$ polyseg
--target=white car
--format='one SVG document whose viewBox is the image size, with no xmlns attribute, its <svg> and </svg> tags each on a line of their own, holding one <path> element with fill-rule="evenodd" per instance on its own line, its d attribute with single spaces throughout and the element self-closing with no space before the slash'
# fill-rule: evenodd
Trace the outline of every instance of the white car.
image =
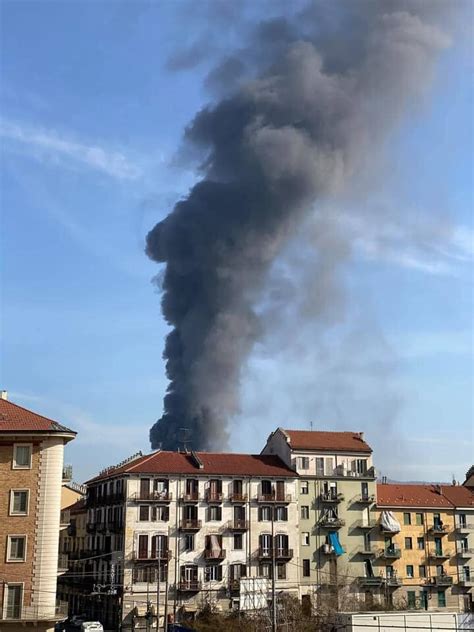
<svg viewBox="0 0 474 632">
<path fill-rule="evenodd" d="M 94 621 L 96 622 L 90 621 L 86 621 L 82 623 L 81 630 L 84 632 L 104 632 L 104 630 L 103 626 L 100 622 Z"/>
</svg>

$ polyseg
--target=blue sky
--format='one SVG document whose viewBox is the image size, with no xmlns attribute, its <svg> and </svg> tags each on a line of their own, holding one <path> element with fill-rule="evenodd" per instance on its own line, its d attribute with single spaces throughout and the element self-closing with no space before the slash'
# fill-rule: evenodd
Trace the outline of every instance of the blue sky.
<svg viewBox="0 0 474 632">
<path fill-rule="evenodd" d="M 161 413 L 166 381 L 161 355 L 167 328 L 160 315 L 160 297 L 151 281 L 160 269 L 144 256 L 144 236 L 193 182 L 196 174 L 177 157 L 183 128 L 209 97 L 202 85 L 213 59 L 204 57 L 193 69 L 170 70 L 166 61 L 182 47 L 206 50 L 239 42 L 237 29 L 213 33 L 201 15 L 186 15 L 185 4 L 170 2 L 2 2 L 2 63 L 0 136 L 2 143 L 2 196 L 1 239 L 2 341 L 1 384 L 12 400 L 65 423 L 78 431 L 78 438 L 66 450 L 78 481 L 138 450 L 149 451 L 148 429 Z M 472 49 L 460 38 L 441 58 L 431 90 L 416 110 L 408 113 L 386 153 L 383 175 L 369 197 L 352 203 L 404 219 L 371 232 L 348 220 L 354 246 L 353 256 L 342 272 L 349 307 L 345 321 L 323 331 L 309 321 L 300 328 L 287 327 L 258 344 L 242 374 L 242 411 L 233 424 L 232 446 L 235 450 L 259 452 L 269 432 L 277 426 L 364 430 L 375 451 L 375 460 L 383 474 L 400 479 L 461 479 L 473 458 L 473 224 L 473 128 Z M 405 237 L 420 233 L 419 247 Z M 426 246 L 425 235 L 442 228 Z"/>
</svg>

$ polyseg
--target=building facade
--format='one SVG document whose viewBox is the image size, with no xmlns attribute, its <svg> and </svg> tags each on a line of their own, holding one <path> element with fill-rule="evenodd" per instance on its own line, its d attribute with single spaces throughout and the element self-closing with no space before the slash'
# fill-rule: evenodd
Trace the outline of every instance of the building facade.
<svg viewBox="0 0 474 632">
<path fill-rule="evenodd" d="M 221 610 L 242 607 L 240 586 L 243 578 L 247 580 L 246 607 L 252 608 L 252 599 L 261 603 L 263 585 L 265 605 L 272 598 L 271 589 L 298 594 L 298 521 L 296 473 L 275 456 L 160 451 L 147 456 L 139 456 L 122 465 L 107 470 L 88 483 L 87 506 L 88 551 L 100 555 L 93 561 L 96 592 L 100 592 L 101 615 L 107 625 L 120 623 L 113 618 L 118 611 L 123 629 L 141 629 L 158 611 L 161 625 L 167 619 L 190 617 L 206 604 Z M 252 577 L 257 588 L 259 595 L 252 595 Z"/>
<path fill-rule="evenodd" d="M 465 488 L 433 484 L 429 485 L 401 484 L 378 484 L 377 489 L 377 507 L 379 514 L 378 547 L 380 551 L 374 567 L 380 576 L 393 580 L 392 599 L 409 607 L 429 610 L 444 609 L 463 610 L 469 608 L 470 574 L 471 555 L 470 550 L 468 511 L 472 512 L 472 494 Z M 457 510 L 456 503 L 460 505 Z"/>
<path fill-rule="evenodd" d="M 2 581 L 0 593 L 0 632 L 30 629 L 42 631 L 53 630 L 55 621 L 67 616 L 67 610 L 56 603 L 56 584 L 58 568 L 58 549 L 64 445 L 75 437 L 75 433 L 59 424 L 8 401 L 4 390 L 0 399 L 0 479 L 2 483 L 0 497 L 0 577 Z"/>
<path fill-rule="evenodd" d="M 311 600 L 312 607 L 319 607 L 322 602 L 329 603 L 331 595 L 334 600 L 332 605 L 349 609 L 355 600 L 380 601 L 382 587 L 368 571 L 366 562 L 373 548 L 370 533 L 375 521 L 376 477 L 372 459 L 372 449 L 364 440 L 363 433 L 286 430 L 279 428 L 269 436 L 262 454 L 278 455 L 284 463 L 298 474 L 298 505 L 300 532 L 299 537 L 299 576 L 300 594 L 303 600 Z"/>
</svg>

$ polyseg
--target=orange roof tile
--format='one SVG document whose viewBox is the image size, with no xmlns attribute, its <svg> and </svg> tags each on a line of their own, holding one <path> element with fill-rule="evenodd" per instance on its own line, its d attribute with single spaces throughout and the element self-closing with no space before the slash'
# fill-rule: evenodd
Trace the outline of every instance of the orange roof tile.
<svg viewBox="0 0 474 632">
<path fill-rule="evenodd" d="M 66 433 L 75 435 L 76 433 L 55 421 L 33 412 L 14 403 L 0 398 L 0 435 L 3 433 L 40 432 Z"/>
<path fill-rule="evenodd" d="M 357 452 L 364 453 L 371 453 L 372 449 L 363 439 L 362 433 L 354 432 L 320 431 L 312 431 L 286 429 L 282 431 L 289 437 L 289 441 L 292 449 L 327 451 Z"/>
<path fill-rule="evenodd" d="M 447 496 L 441 493 L 445 487 L 433 484 L 401 484 L 383 483 L 377 485 L 377 505 L 380 507 L 414 507 L 453 508 Z"/>
<path fill-rule="evenodd" d="M 279 457 L 271 455 L 258 455 L 223 453 L 195 452 L 204 467 L 200 468 L 190 453 L 163 451 L 159 451 L 149 455 L 145 455 L 122 466 L 109 469 L 89 481 L 89 483 L 121 474 L 183 474 L 207 476 L 212 475 L 279 477 L 297 477 L 296 473 L 287 467 Z"/>
<path fill-rule="evenodd" d="M 474 492 L 470 489 L 466 487 L 459 485 L 444 485 L 440 487 L 442 487 L 443 495 L 456 507 L 470 508 L 474 509 Z"/>
</svg>

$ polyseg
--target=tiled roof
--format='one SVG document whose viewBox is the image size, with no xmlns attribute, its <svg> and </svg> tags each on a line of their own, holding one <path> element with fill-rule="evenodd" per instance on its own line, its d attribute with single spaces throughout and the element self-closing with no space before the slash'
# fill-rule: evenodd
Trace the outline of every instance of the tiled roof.
<svg viewBox="0 0 474 632">
<path fill-rule="evenodd" d="M 65 510 L 69 510 L 71 514 L 77 513 L 81 513 L 85 511 L 86 511 L 86 502 L 84 498 L 81 498 L 65 508 Z"/>
<path fill-rule="evenodd" d="M 144 456 L 120 467 L 111 468 L 88 482 L 99 480 L 120 474 L 184 474 L 205 476 L 212 475 L 287 477 L 297 477 L 296 473 L 287 467 L 279 457 L 271 455 L 258 455 L 223 453 L 195 452 L 202 465 L 201 469 L 191 453 L 164 451 L 159 451 L 148 455 Z"/>
<path fill-rule="evenodd" d="M 466 487 L 459 485 L 446 485 L 442 486 L 442 490 L 445 497 L 456 507 L 470 508 L 474 509 L 474 492 Z"/>
<path fill-rule="evenodd" d="M 447 496 L 442 492 L 446 487 L 433 484 L 377 484 L 377 505 L 380 507 L 417 507 L 452 508 L 452 505 Z"/>
<path fill-rule="evenodd" d="M 319 431 L 313 431 L 285 429 L 281 431 L 286 434 L 289 438 L 290 445 L 292 449 L 324 451 L 335 451 L 350 452 L 371 453 L 372 449 L 363 439 L 362 433 L 355 432 Z"/>
<path fill-rule="evenodd" d="M 44 432 L 76 434 L 75 432 L 62 425 L 55 421 L 33 412 L 14 403 L 0 398 L 0 435 L 4 432 Z"/>
</svg>

